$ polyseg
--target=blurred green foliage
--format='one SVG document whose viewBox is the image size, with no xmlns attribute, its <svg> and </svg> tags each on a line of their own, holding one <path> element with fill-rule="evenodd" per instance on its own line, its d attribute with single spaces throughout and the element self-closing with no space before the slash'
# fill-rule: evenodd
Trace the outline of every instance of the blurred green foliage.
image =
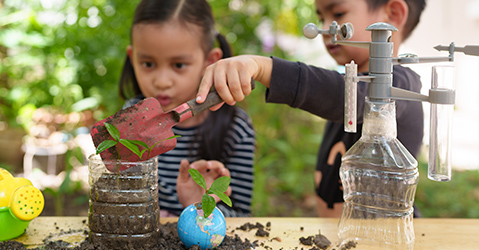
<svg viewBox="0 0 479 250">
<path fill-rule="evenodd" d="M 73 0 L 66 1 L 60 0 L 43 1 L 31 0 L 19 1 L 7 0 L 0 14 L 0 43 L 7 48 L 7 55 L 2 59 L 1 72 L 6 75 L 6 80 L 0 83 L 0 91 L 2 120 L 7 120 L 10 126 L 28 126 L 28 121 L 34 109 L 47 106 L 53 106 L 66 113 L 88 109 L 97 109 L 105 113 L 97 113 L 98 118 L 114 112 L 121 104 L 117 94 L 117 83 L 129 35 L 129 30 L 126 24 L 130 22 L 134 1 L 123 2 L 98 0 L 87 1 Z"/>
<path fill-rule="evenodd" d="M 419 164 L 419 169 L 420 175 L 419 182 L 416 193 L 416 204 L 423 217 L 446 218 L 479 218 L 479 186 L 476 184 L 479 183 L 479 172 L 475 170 L 456 171 L 453 169 L 451 181 L 445 182 L 438 182 L 428 179 L 427 174 L 427 160 L 420 157 Z"/>
<path fill-rule="evenodd" d="M 82 193 L 83 188 L 81 181 L 74 181 L 70 178 L 70 174 L 75 166 L 71 163 L 75 161 L 78 162 L 83 160 L 83 156 L 80 148 L 78 146 L 72 150 L 68 150 L 66 154 L 65 177 L 59 188 L 50 188 L 48 187 L 42 190 L 44 195 L 52 197 L 53 206 L 54 208 L 55 216 L 64 216 L 66 211 L 64 209 L 65 199 L 69 196 L 73 195 L 77 193 Z M 73 200 L 73 203 L 79 205 L 87 205 L 89 198 L 89 194 L 82 194 Z"/>
</svg>

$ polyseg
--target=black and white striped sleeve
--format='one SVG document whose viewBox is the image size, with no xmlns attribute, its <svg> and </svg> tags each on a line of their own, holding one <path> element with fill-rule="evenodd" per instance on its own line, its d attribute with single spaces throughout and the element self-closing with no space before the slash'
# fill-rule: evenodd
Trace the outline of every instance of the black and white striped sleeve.
<svg viewBox="0 0 479 250">
<path fill-rule="evenodd" d="M 239 109 L 237 115 L 234 119 L 232 129 L 229 131 L 225 140 L 228 159 L 225 163 L 226 168 L 228 168 L 231 174 L 231 185 L 232 193 L 230 197 L 234 207 L 229 207 L 222 204 L 218 204 L 219 209 L 223 212 L 226 217 L 234 217 L 251 216 L 251 208 L 254 174 L 254 170 L 255 134 L 250 118 L 243 110 Z"/>
</svg>

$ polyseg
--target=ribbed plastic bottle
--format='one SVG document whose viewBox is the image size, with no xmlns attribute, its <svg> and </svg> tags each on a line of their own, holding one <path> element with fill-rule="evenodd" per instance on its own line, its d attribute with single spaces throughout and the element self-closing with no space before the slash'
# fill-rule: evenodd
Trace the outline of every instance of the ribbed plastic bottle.
<svg viewBox="0 0 479 250">
<path fill-rule="evenodd" d="M 117 160 L 102 160 L 99 155 L 91 155 L 89 159 L 89 174 L 90 194 L 88 223 L 90 231 L 89 236 L 90 242 L 101 245 L 105 249 L 151 249 L 158 243 L 158 235 L 160 227 L 159 218 L 160 217 L 158 199 L 158 162 L 156 157 L 140 162 L 129 162 Z"/>
<path fill-rule="evenodd" d="M 384 101 L 372 102 L 366 98 L 363 122 L 362 136 L 346 153 L 343 157 L 340 172 L 344 196 L 344 205 L 338 229 L 339 242 L 344 245 L 350 241 L 354 241 L 358 243 L 357 247 L 361 249 L 413 249 L 415 237 L 413 225 L 413 204 L 419 176 L 417 166 L 417 162 L 397 138 L 397 131 L 394 101 Z"/>
</svg>

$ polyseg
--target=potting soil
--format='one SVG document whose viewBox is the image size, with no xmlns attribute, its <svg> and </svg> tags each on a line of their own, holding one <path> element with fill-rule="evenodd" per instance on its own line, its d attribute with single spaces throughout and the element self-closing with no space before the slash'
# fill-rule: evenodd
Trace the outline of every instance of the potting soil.
<svg viewBox="0 0 479 250">
<path fill-rule="evenodd" d="M 160 250 L 188 250 L 181 242 L 177 233 L 177 223 L 167 223 L 161 225 L 157 240 L 157 242 L 154 246 L 143 249 Z M 33 250 L 98 250 L 110 249 L 100 242 L 96 243 L 90 243 L 87 238 L 78 246 L 74 246 L 64 241 L 51 241 L 45 240 L 45 245 L 37 248 L 33 248 Z M 257 242 L 251 242 L 247 239 L 243 240 L 237 235 L 232 236 L 226 236 L 222 244 L 216 249 L 221 250 L 249 250 L 258 246 Z M 0 242 L 0 249 L 5 250 L 24 250 L 28 249 L 21 243 L 16 241 L 7 241 L 3 242 Z M 199 250 L 199 246 L 193 246 L 189 249 L 195 250 Z M 89 234 L 86 230 L 84 233 Z M 142 249 L 141 247 L 136 249 Z"/>
</svg>

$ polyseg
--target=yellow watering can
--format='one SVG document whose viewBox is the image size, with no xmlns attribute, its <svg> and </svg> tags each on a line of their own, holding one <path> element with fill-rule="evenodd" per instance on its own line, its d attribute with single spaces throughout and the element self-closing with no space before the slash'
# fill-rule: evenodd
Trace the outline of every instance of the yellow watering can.
<svg viewBox="0 0 479 250">
<path fill-rule="evenodd" d="M 17 177 L 13 177 L 7 170 L 0 168 L 0 241 L 3 241 L 15 238 L 23 234 L 28 226 L 31 220 L 40 215 L 44 207 L 44 198 L 42 193 L 37 188 L 36 189 L 28 179 Z"/>
</svg>

